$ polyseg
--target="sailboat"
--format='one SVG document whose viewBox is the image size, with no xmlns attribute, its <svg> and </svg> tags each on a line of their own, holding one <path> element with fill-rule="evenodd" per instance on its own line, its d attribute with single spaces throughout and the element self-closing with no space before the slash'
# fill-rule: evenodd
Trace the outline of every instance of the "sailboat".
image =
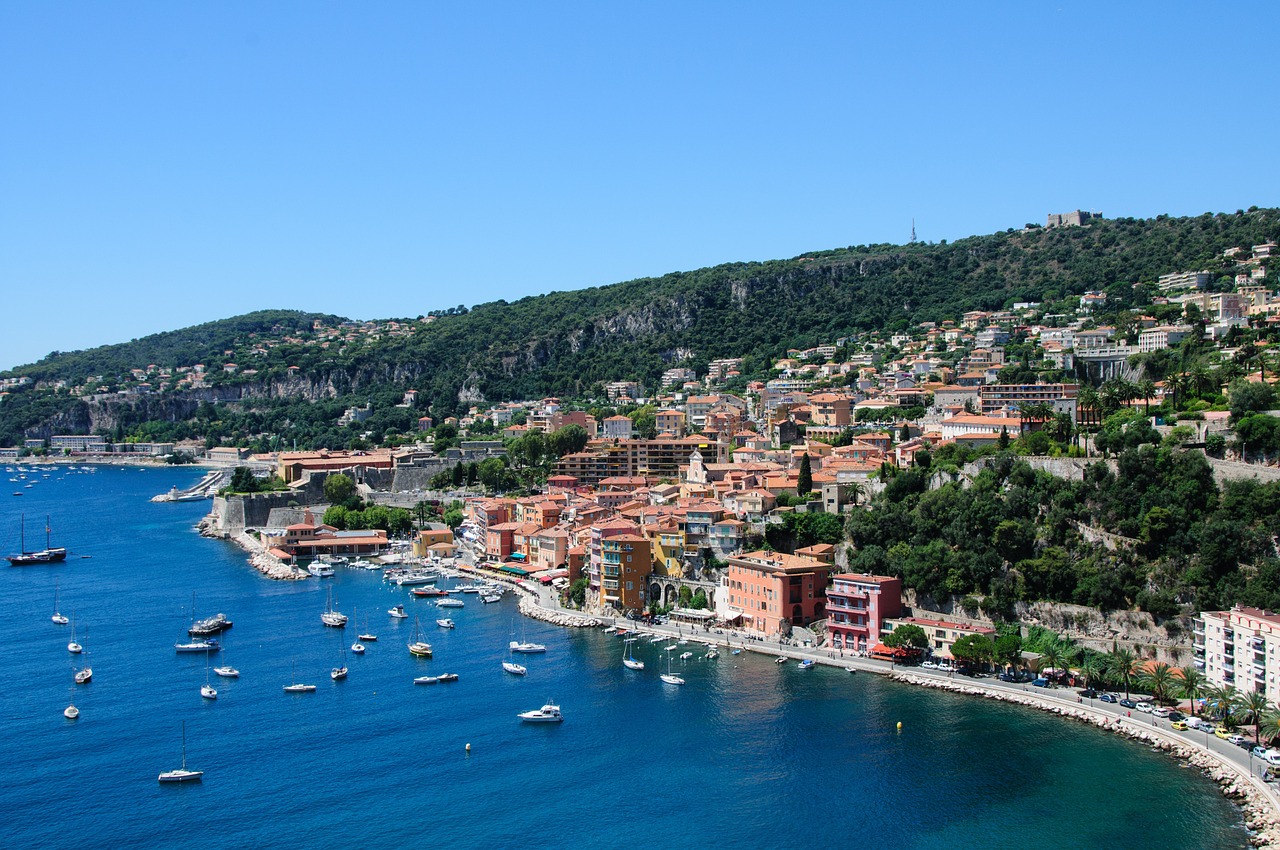
<svg viewBox="0 0 1280 850">
<path fill-rule="evenodd" d="M 330 589 L 327 599 L 326 610 L 321 616 L 322 623 L 326 626 L 337 628 L 344 628 L 348 620 L 347 616 L 332 608 L 332 593 Z"/>
<path fill-rule="evenodd" d="M 202 698 L 210 700 L 216 700 L 218 696 L 217 690 L 210 685 L 209 676 L 209 661 L 207 654 L 206 659 L 206 682 L 201 686 L 200 691 Z"/>
<path fill-rule="evenodd" d="M 408 645 L 409 652 L 416 657 L 428 658 L 432 658 L 432 650 L 431 645 L 425 642 L 422 638 L 420 623 L 416 616 L 414 630 Z"/>
<path fill-rule="evenodd" d="M 368 631 L 369 627 L 368 617 L 366 617 L 366 630 L 358 636 L 359 641 L 363 643 L 374 642 L 378 641 L 377 635 Z"/>
<path fill-rule="evenodd" d="M 72 636 L 70 641 L 67 646 L 68 651 L 73 654 L 80 654 L 83 650 L 82 645 L 76 641 L 76 633 L 74 619 L 71 625 L 72 625 Z"/>
<path fill-rule="evenodd" d="M 523 665 L 514 662 L 510 647 L 509 650 L 509 658 L 502 665 L 505 672 L 515 675 L 522 676 L 527 674 L 527 668 Z"/>
<path fill-rule="evenodd" d="M 364 654 L 366 648 L 361 641 L 363 639 L 363 635 L 358 635 L 356 641 L 351 646 L 351 651 L 355 654 L 359 655 Z M 353 619 L 356 619 L 358 611 L 353 608 Z"/>
<path fill-rule="evenodd" d="M 624 641 L 626 647 L 626 651 L 622 661 L 623 664 L 627 669 L 640 670 L 644 669 L 644 663 L 634 658 L 632 652 L 631 646 L 635 639 L 628 639 Z"/>
<path fill-rule="evenodd" d="M 345 660 L 345 650 L 340 650 L 340 659 L 339 666 L 332 668 L 331 673 L 331 680 L 336 681 L 345 679 L 348 674 L 348 669 Z"/>
<path fill-rule="evenodd" d="M 292 683 L 288 685 L 284 686 L 283 690 L 287 693 L 307 693 L 316 691 L 316 685 L 312 684 L 303 684 L 297 682 L 296 673 L 296 664 L 291 675 Z"/>
<path fill-rule="evenodd" d="M 158 777 L 159 783 L 178 783 L 192 781 L 200 781 L 204 771 L 187 770 L 186 765 L 185 738 L 185 721 L 183 721 L 182 728 L 183 745 L 182 750 L 182 765 L 180 769 L 162 772 Z"/>
<path fill-rule="evenodd" d="M 63 713 L 65 718 L 73 720 L 77 719 L 79 717 L 80 713 L 79 709 L 74 705 L 73 699 L 65 709 Z M 74 685 L 71 689 L 73 698 L 74 695 Z"/>
<path fill-rule="evenodd" d="M 59 585 L 57 581 L 55 581 L 55 611 L 52 616 L 51 621 L 56 624 L 62 625 L 66 625 L 69 621 L 67 617 L 59 612 Z"/>
<path fill-rule="evenodd" d="M 660 676 L 661 680 L 665 683 L 673 685 L 685 685 L 685 680 L 681 677 L 671 672 L 671 654 L 667 653 L 668 665 L 668 671 Z"/>
<path fill-rule="evenodd" d="M 46 520 L 46 549 L 37 551 L 29 551 L 25 549 L 25 515 L 20 519 L 20 552 L 6 557 L 11 566 L 23 566 L 55 563 L 65 561 L 67 554 L 67 549 L 60 547 L 50 547 L 49 542 L 51 531 L 48 516 Z"/>
<path fill-rule="evenodd" d="M 509 643 L 510 649 L 514 652 L 527 654 L 542 653 L 546 652 L 546 646 L 541 644 L 528 642 L 527 637 L 522 627 L 522 638 L 520 642 L 513 640 Z"/>
<path fill-rule="evenodd" d="M 74 677 L 76 684 L 86 684 L 91 681 L 93 673 L 92 669 L 87 660 L 87 652 L 86 654 L 86 663 L 83 668 L 75 672 Z"/>
</svg>

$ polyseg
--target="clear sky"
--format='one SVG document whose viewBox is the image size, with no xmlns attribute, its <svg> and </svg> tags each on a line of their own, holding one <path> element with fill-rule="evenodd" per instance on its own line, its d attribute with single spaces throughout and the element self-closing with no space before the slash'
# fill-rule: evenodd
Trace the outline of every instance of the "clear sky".
<svg viewBox="0 0 1280 850">
<path fill-rule="evenodd" d="M 297 308 L 364 318 L 416 316 L 430 309 L 609 283 L 731 261 L 791 257 L 815 249 L 909 239 L 913 216 L 921 240 L 953 239 L 1043 220 L 1044 214 L 1084 207 L 1112 216 L 1188 215 L 1280 204 L 1274 50 L 1280 4 L 1268 3 L 483 3 L 51 3 L 14 1 L 0 5 L 0 369 L 30 362 L 50 352 L 111 343 L 263 308 Z"/>
</svg>

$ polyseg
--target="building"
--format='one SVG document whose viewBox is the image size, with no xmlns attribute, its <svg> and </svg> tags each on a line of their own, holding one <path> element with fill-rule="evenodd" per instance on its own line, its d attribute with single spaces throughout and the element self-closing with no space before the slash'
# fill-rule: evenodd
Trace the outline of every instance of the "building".
<svg viewBox="0 0 1280 850">
<path fill-rule="evenodd" d="M 1140 352 L 1145 353 L 1161 350 L 1176 346 L 1188 335 L 1192 333 L 1194 329 L 1189 326 L 1170 326 L 1166 325 L 1151 328 L 1143 331 L 1139 334 L 1139 341 L 1138 348 Z"/>
<path fill-rule="evenodd" d="M 614 440 L 631 439 L 633 430 L 633 422 L 628 416 L 617 415 L 608 417 L 603 420 L 603 438 Z"/>
<path fill-rule="evenodd" d="M 899 617 L 902 611 L 901 594 L 901 579 L 893 577 L 857 574 L 838 574 L 832 577 L 832 584 L 827 590 L 828 631 L 834 646 L 856 652 L 868 652 L 880 641 L 885 619 Z"/>
<path fill-rule="evenodd" d="M 1019 410 L 1033 404 L 1046 404 L 1053 408 L 1055 413 L 1066 413 L 1075 418 L 1079 385 L 1054 383 L 1056 384 L 987 384 L 979 388 L 979 406 L 981 414 L 990 415 L 1002 409 Z"/>
<path fill-rule="evenodd" d="M 745 627 L 766 634 L 787 634 L 792 625 L 806 625 L 826 616 L 826 586 L 831 566 L 818 560 L 769 551 L 757 551 L 730 557 L 728 569 L 716 599 L 726 599 L 728 607 L 726 619 L 740 619 Z"/>
<path fill-rule="evenodd" d="M 1203 612 L 1193 620 L 1194 665 L 1206 676 L 1208 687 L 1234 687 L 1243 693 L 1260 692 L 1273 701 L 1280 699 L 1280 615 L 1269 611 L 1238 605 L 1229 611 Z"/>
<path fill-rule="evenodd" d="M 622 534 L 601 539 L 601 602 L 623 611 L 643 609 L 646 605 L 648 576 L 653 572 L 651 549 L 649 540 L 638 534 Z"/>
<path fill-rule="evenodd" d="M 263 536 L 266 544 L 277 557 L 311 559 L 324 555 L 360 555 L 380 553 L 388 547 L 387 531 L 379 529 L 367 529 L 342 531 L 315 521 L 311 510 L 306 510 L 303 522 L 294 524 L 282 529 L 264 529 Z"/>
<path fill-rule="evenodd" d="M 1189 289 L 1201 290 L 1205 288 L 1213 277 L 1209 271 L 1185 271 L 1161 275 L 1157 280 L 1157 285 L 1164 294 Z"/>
<path fill-rule="evenodd" d="M 675 479 L 679 477 L 681 467 L 688 465 L 690 455 L 697 452 L 714 459 L 714 463 L 724 463 L 727 456 L 727 444 L 696 435 L 682 438 L 666 436 L 651 440 L 635 439 L 599 444 L 588 444 L 586 451 L 564 456 L 553 466 L 557 475 L 571 475 L 585 485 L 594 486 L 604 479 L 619 476 L 644 476 L 657 479 Z"/>
<path fill-rule="evenodd" d="M 377 450 L 370 452 L 358 452 L 321 450 L 317 452 L 284 452 L 279 455 L 277 474 L 288 485 L 315 472 L 349 472 L 357 483 L 363 481 L 363 472 L 367 469 L 393 470 L 394 463 L 389 450 Z"/>
<path fill-rule="evenodd" d="M 1050 228 L 1066 226 L 1080 226 L 1091 220 L 1103 218 L 1101 212 L 1088 212 L 1080 210 L 1075 210 L 1067 213 L 1047 215 L 1046 227 Z"/>
<path fill-rule="evenodd" d="M 49 438 L 49 447 L 51 451 L 105 452 L 109 451 L 109 445 L 105 438 L 99 436 L 83 435 L 54 435 Z"/>
<path fill-rule="evenodd" d="M 921 627 L 930 641 L 930 648 L 933 656 L 948 659 L 953 657 L 950 650 L 953 644 L 959 639 L 969 635 L 980 634 L 988 636 L 994 640 L 997 635 L 995 628 L 968 625 L 946 621 L 912 617 L 888 619 L 885 622 L 885 632 L 889 632 L 901 625 L 911 624 Z"/>
</svg>

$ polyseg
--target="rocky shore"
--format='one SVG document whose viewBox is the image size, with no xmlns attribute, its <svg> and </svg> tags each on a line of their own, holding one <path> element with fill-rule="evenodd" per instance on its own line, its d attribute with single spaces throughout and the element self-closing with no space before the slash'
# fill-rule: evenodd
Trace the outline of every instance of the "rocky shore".
<svg viewBox="0 0 1280 850">
<path fill-rule="evenodd" d="M 257 541 L 249 535 L 243 532 L 233 536 L 227 536 L 217 530 L 216 519 L 213 515 L 208 515 L 197 523 L 196 528 L 201 536 L 231 541 L 249 554 L 248 563 L 269 579 L 289 581 L 306 579 L 310 576 L 307 572 L 289 564 L 284 563 L 272 555 Z"/>
<path fill-rule="evenodd" d="M 601 626 L 601 621 L 595 618 L 575 613 L 549 610 L 538 605 L 536 598 L 522 593 L 519 605 L 520 613 L 531 618 L 550 623 L 554 625 L 571 628 L 587 628 Z"/>
<path fill-rule="evenodd" d="M 1220 758 L 1210 751 L 1190 743 L 1172 739 L 1162 732 L 1137 725 L 1131 719 L 1114 717 L 1082 706 L 1058 705 L 1030 693 L 1004 692 L 968 683 L 945 680 L 904 672 L 891 674 L 890 679 L 914 685 L 991 699 L 1026 706 L 1090 724 L 1141 742 L 1183 761 L 1200 770 L 1217 784 L 1223 795 L 1241 807 L 1245 824 L 1250 831 L 1250 844 L 1260 848 L 1280 848 L 1280 808 L 1274 795 L 1260 787 L 1256 781 L 1235 765 Z"/>
</svg>

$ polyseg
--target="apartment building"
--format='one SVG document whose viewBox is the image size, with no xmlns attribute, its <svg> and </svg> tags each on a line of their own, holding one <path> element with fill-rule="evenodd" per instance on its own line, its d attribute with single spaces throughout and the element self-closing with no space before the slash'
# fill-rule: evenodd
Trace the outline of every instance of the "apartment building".
<svg viewBox="0 0 1280 850">
<path fill-rule="evenodd" d="M 722 581 L 720 593 L 727 602 L 729 619 L 741 619 L 745 627 L 767 634 L 783 633 L 792 625 L 805 625 L 826 616 L 826 587 L 831 566 L 818 560 L 769 551 L 757 551 L 730 557 L 726 576 Z"/>
<path fill-rule="evenodd" d="M 1237 605 L 1229 611 L 1203 612 L 1193 620 L 1194 665 L 1204 673 L 1210 687 L 1234 687 L 1243 692 L 1262 692 L 1272 701 L 1280 699 L 1280 614 L 1246 606 Z"/>
<path fill-rule="evenodd" d="M 901 594 L 901 578 L 859 574 L 838 574 L 833 576 L 831 585 L 827 590 L 828 629 L 834 646 L 856 652 L 869 651 L 880 641 L 884 620 L 900 616 L 902 611 Z"/>
</svg>

